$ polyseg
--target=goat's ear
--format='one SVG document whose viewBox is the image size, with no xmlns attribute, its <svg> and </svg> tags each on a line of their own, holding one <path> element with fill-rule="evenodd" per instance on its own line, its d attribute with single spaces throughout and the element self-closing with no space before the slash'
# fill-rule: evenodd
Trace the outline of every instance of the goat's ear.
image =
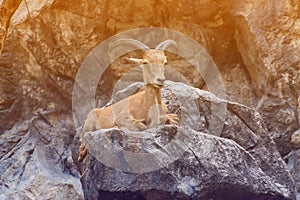
<svg viewBox="0 0 300 200">
<path fill-rule="evenodd" d="M 126 58 L 126 60 L 137 63 L 139 65 L 143 64 L 144 60 L 143 59 L 131 58 Z"/>
</svg>

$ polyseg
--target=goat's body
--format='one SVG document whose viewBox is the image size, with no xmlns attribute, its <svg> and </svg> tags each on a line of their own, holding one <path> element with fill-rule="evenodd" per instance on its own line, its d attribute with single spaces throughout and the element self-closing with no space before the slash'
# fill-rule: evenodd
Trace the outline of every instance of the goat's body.
<svg viewBox="0 0 300 200">
<path fill-rule="evenodd" d="M 110 106 L 101 108 L 96 108 L 91 111 L 88 115 L 87 119 L 91 118 L 99 123 L 95 126 L 95 130 L 108 128 L 117 127 L 121 129 L 127 129 L 133 131 L 138 131 L 142 129 L 138 126 L 137 127 L 135 122 L 141 122 L 147 125 L 151 121 L 151 117 L 149 115 L 149 111 L 152 106 L 157 104 L 162 107 L 162 111 L 158 114 L 161 115 L 167 114 L 167 110 L 165 105 L 159 100 L 158 104 L 156 101 L 156 96 L 150 96 L 155 94 L 146 93 L 147 88 L 146 90 L 140 92 L 124 99 Z"/>
<path fill-rule="evenodd" d="M 87 116 L 87 118 L 83 127 L 81 136 L 82 138 L 82 142 L 80 154 L 78 160 L 81 161 L 86 155 L 86 142 L 84 138 L 84 133 L 91 132 L 102 129 L 106 129 L 115 127 L 120 129 L 134 131 L 140 131 L 157 125 L 161 123 L 168 123 L 167 119 L 162 118 L 162 116 L 167 116 L 168 111 L 164 103 L 161 102 L 160 89 L 151 88 L 151 86 L 146 86 L 145 90 L 124 99 L 110 106 L 102 108 L 96 108 L 91 111 Z M 150 112 L 151 108 L 155 108 L 157 105 L 159 109 L 157 115 L 152 115 Z M 169 114 L 171 118 L 176 115 Z"/>
<path fill-rule="evenodd" d="M 150 49 L 140 42 L 133 40 L 128 40 L 129 43 L 137 45 L 146 50 L 143 56 L 143 59 L 130 59 L 130 60 L 138 63 L 143 66 L 143 77 L 145 85 L 145 89 L 110 106 L 102 108 L 93 109 L 88 115 L 82 130 L 81 138 L 82 142 L 78 159 L 80 161 L 86 157 L 87 151 L 86 142 L 84 137 L 85 133 L 95 131 L 100 129 L 104 129 L 116 127 L 120 129 L 126 129 L 132 131 L 139 131 L 156 126 L 160 124 L 169 123 L 178 123 L 178 118 L 176 114 L 169 114 L 165 104 L 162 103 L 161 96 L 161 89 L 165 80 L 164 71 L 164 65 L 166 64 L 167 60 L 163 50 L 155 49 Z M 161 42 L 157 47 L 159 48 L 175 43 L 172 40 Z"/>
</svg>

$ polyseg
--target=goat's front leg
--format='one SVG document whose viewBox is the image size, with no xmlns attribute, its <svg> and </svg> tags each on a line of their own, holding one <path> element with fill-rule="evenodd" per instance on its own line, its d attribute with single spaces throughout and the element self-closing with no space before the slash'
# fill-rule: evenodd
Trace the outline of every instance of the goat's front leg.
<svg viewBox="0 0 300 200">
<path fill-rule="evenodd" d="M 162 104 L 162 107 L 165 114 L 162 114 L 160 117 L 160 123 L 163 124 L 174 124 L 178 125 L 179 123 L 179 118 L 177 114 L 173 114 L 169 113 L 168 112 L 167 106 L 164 104 Z"/>
</svg>

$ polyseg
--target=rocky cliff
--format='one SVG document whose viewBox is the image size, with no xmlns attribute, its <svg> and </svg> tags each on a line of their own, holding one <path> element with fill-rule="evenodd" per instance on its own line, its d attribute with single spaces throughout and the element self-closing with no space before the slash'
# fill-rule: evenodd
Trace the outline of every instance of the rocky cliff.
<svg viewBox="0 0 300 200">
<path fill-rule="evenodd" d="M 246 106 L 249 113 L 257 112 L 262 117 L 258 119 L 246 114 L 241 124 L 239 117 L 241 110 L 237 110 L 224 127 L 225 140 L 203 135 L 204 130 L 197 130 L 200 138 L 206 141 L 212 140 L 231 145 L 232 154 L 225 157 L 225 161 L 235 154 L 246 165 L 252 166 L 269 182 L 265 186 L 276 197 L 293 199 L 292 183 L 279 155 L 285 160 L 295 181 L 299 196 L 300 187 L 299 168 L 299 140 L 297 136 L 299 127 L 300 111 L 300 2 L 287 0 L 278 1 L 266 0 L 237 1 L 233 0 L 216 0 L 184 1 L 172 0 L 122 1 L 118 0 L 106 1 L 85 1 L 40 0 L 22 2 L 10 20 L 10 25 L 6 26 L 7 20 L 1 19 L 0 29 L 8 27 L 3 50 L 0 56 L 0 149 L 0 197 L 6 199 L 83 199 L 82 185 L 79 178 L 80 174 L 72 158 L 72 145 L 78 124 L 74 124 L 72 114 L 72 91 L 76 75 L 82 63 L 91 50 L 104 40 L 123 31 L 143 27 L 163 27 L 178 31 L 192 38 L 204 47 L 216 64 L 226 87 L 227 101 Z M 109 101 L 115 84 L 120 77 L 134 66 L 117 59 L 106 71 L 100 80 L 96 95 L 99 106 Z M 261 142 L 258 146 L 266 152 L 273 152 L 276 157 L 264 158 L 266 154 L 258 160 L 260 150 L 251 150 L 251 143 L 247 142 L 250 136 L 243 135 L 238 141 L 234 137 L 245 129 L 247 118 L 253 118 L 254 122 L 264 124 L 264 139 L 267 143 Z M 192 67 L 192 65 L 179 56 L 168 55 L 169 65 L 185 76 L 189 85 L 208 91 L 207 83 Z M 208 166 L 197 165 L 198 175 L 208 181 L 211 174 L 205 174 Z M 190 151 L 184 159 L 191 157 L 189 169 L 193 169 L 197 156 Z M 274 177 L 279 175 L 271 170 L 279 166 L 286 178 Z M 199 189 L 193 189 L 195 196 L 201 189 L 201 183 L 194 182 Z M 247 129 L 247 133 L 252 131 L 251 135 L 256 139 L 257 131 Z M 8 4 L 5 0 L 0 2 L 1 9 Z M 249 187 L 244 187 L 246 192 L 255 191 Z M 224 146 L 220 145 L 217 151 L 222 153 Z M 263 189 L 258 193 L 250 193 L 255 196 L 264 193 Z M 248 179 L 256 183 L 255 175 Z M 101 172 L 107 170 L 98 164 Z M 177 166 L 170 166 L 169 170 L 175 170 Z M 177 164 L 189 162 L 179 160 Z M 170 187 L 168 191 L 177 191 Z M 245 151 L 252 151 L 248 156 Z M 171 180 L 179 178 L 174 175 Z M 147 193 L 137 193 L 143 196 Z M 209 112 L 203 115 L 208 117 Z M 126 189 L 124 185 L 120 188 Z"/>
</svg>

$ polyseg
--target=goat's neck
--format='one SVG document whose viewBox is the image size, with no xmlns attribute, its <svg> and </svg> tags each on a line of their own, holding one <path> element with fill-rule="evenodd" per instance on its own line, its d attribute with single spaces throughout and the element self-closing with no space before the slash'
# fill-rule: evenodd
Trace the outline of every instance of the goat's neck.
<svg viewBox="0 0 300 200">
<path fill-rule="evenodd" d="M 161 89 L 159 88 L 157 88 L 150 84 L 147 84 L 145 87 L 145 95 L 146 119 L 146 123 L 147 123 L 149 128 L 159 124 L 160 120 L 161 111 L 161 107 L 160 105 L 162 104 L 161 95 Z"/>
<path fill-rule="evenodd" d="M 146 106 L 148 109 L 149 110 L 153 105 L 157 104 L 161 105 L 162 104 L 161 97 L 161 89 L 153 86 L 154 85 L 148 84 L 146 84 L 145 89 L 146 105 Z"/>
</svg>

